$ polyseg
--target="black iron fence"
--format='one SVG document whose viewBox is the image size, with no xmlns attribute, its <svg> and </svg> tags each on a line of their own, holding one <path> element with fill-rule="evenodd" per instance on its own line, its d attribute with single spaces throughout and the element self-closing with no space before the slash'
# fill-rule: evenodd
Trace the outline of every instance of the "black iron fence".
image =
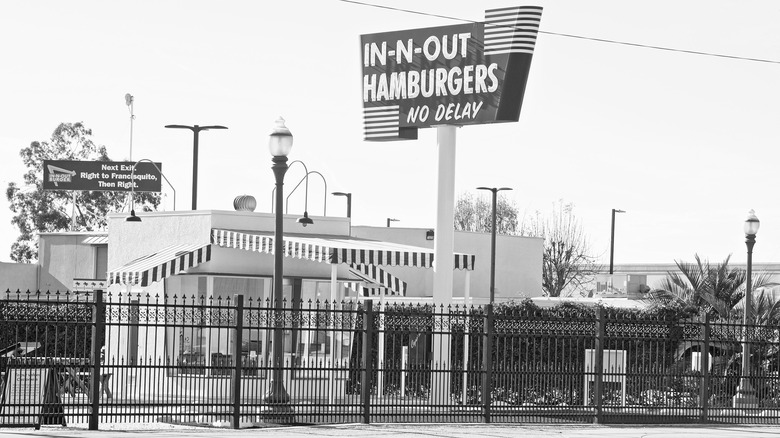
<svg viewBox="0 0 780 438">
<path fill-rule="evenodd" d="M 621 312 L 603 308 L 580 314 L 533 309 L 510 305 L 477 307 L 392 304 L 372 302 L 286 302 L 280 311 L 267 302 L 235 297 L 213 298 L 94 293 L 6 293 L 0 302 L 0 371 L 3 375 L 0 425 L 83 423 L 93 430 L 108 422 L 206 423 L 238 428 L 264 422 L 309 424 L 359 422 L 597 422 L 611 423 L 692 422 L 780 423 L 780 327 L 744 325 L 740 323 Z M 746 380 L 754 391 L 746 398 L 738 395 L 744 350 L 751 356 Z M 273 375 L 281 375 L 289 404 L 270 396 Z M 282 331 L 284 357 L 272 357 L 274 332 Z"/>
</svg>

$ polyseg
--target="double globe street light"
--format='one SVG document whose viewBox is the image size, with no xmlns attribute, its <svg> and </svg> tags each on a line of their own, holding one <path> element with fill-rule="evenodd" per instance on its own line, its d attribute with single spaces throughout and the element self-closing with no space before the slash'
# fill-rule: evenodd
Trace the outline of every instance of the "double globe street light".
<svg viewBox="0 0 780 438">
<path fill-rule="evenodd" d="M 327 200 L 327 182 L 322 174 L 317 171 L 308 171 L 308 168 L 304 162 L 300 160 L 295 160 L 288 164 L 288 170 L 295 164 L 301 164 L 304 168 L 305 174 L 285 199 L 285 214 L 288 214 L 289 199 L 301 184 L 305 181 L 305 196 L 304 213 L 303 217 L 299 218 L 295 221 L 299 223 L 304 227 L 313 224 L 314 222 L 308 215 L 308 180 L 310 174 L 317 174 L 322 178 L 324 186 L 323 216 L 326 216 Z M 272 190 L 272 195 L 271 212 L 274 213 L 274 205 L 276 197 L 276 186 Z"/>
<path fill-rule="evenodd" d="M 308 171 L 306 168 L 306 173 L 304 176 L 287 196 L 285 200 L 285 215 L 288 211 L 289 199 L 301 184 L 305 181 L 305 193 L 304 214 L 302 218 L 296 219 L 298 223 L 305 227 L 314 223 L 312 219 L 308 215 L 308 181 L 310 173 L 319 175 L 322 180 L 324 185 L 323 216 L 327 216 L 327 182 L 322 174 L 317 171 Z"/>
</svg>

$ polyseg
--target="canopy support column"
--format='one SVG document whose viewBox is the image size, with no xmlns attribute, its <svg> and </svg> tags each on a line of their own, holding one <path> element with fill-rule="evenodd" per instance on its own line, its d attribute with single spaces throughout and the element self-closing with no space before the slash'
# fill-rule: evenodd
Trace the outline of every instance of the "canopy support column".
<svg viewBox="0 0 780 438">
<path fill-rule="evenodd" d="M 339 316 L 336 312 L 338 295 L 337 272 L 338 264 L 331 264 L 330 290 L 329 309 L 332 316 L 330 325 L 331 333 L 330 340 L 331 368 L 329 374 L 329 404 L 333 405 L 334 401 L 334 397 L 337 392 L 335 385 L 335 374 L 340 364 L 340 348 L 337 354 L 335 339 L 338 333 L 336 330 L 337 325 L 335 319 Z M 342 345 L 339 341 L 339 347 Z"/>
<path fill-rule="evenodd" d="M 468 380 L 469 352 L 469 325 L 470 291 L 470 282 L 471 270 L 465 270 L 464 291 L 464 303 L 463 307 L 464 321 L 464 342 L 463 353 L 462 398 L 462 402 L 464 406 L 467 404 Z"/>
</svg>

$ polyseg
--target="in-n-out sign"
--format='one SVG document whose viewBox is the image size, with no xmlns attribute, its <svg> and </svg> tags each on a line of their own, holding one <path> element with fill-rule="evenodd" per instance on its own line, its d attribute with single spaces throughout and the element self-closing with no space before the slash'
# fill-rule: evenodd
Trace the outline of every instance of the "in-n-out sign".
<svg viewBox="0 0 780 438">
<path fill-rule="evenodd" d="M 361 39 L 362 46 L 363 90 L 365 139 L 375 141 L 417 138 L 417 129 L 438 125 L 463 125 L 518 121 L 543 8 L 534 6 L 521 6 L 485 11 L 485 23 L 478 23 L 363 35 Z"/>
</svg>

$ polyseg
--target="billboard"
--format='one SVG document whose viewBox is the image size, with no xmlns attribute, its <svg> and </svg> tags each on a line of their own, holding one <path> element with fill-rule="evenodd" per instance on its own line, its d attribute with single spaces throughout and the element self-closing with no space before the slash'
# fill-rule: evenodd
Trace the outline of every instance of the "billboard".
<svg viewBox="0 0 780 438">
<path fill-rule="evenodd" d="M 43 190 L 75 190 L 98 191 L 116 191 L 161 192 L 161 163 L 138 162 L 78 161 L 54 160 L 44 160 L 43 167 Z M 136 169 L 133 174 L 133 165 Z"/>
<path fill-rule="evenodd" d="M 518 121 L 543 8 L 534 6 L 519 6 L 485 11 L 485 22 L 361 35 L 364 120 L 364 139 L 372 141 L 417 139 L 417 129 L 438 125 L 467 125 Z"/>
</svg>

